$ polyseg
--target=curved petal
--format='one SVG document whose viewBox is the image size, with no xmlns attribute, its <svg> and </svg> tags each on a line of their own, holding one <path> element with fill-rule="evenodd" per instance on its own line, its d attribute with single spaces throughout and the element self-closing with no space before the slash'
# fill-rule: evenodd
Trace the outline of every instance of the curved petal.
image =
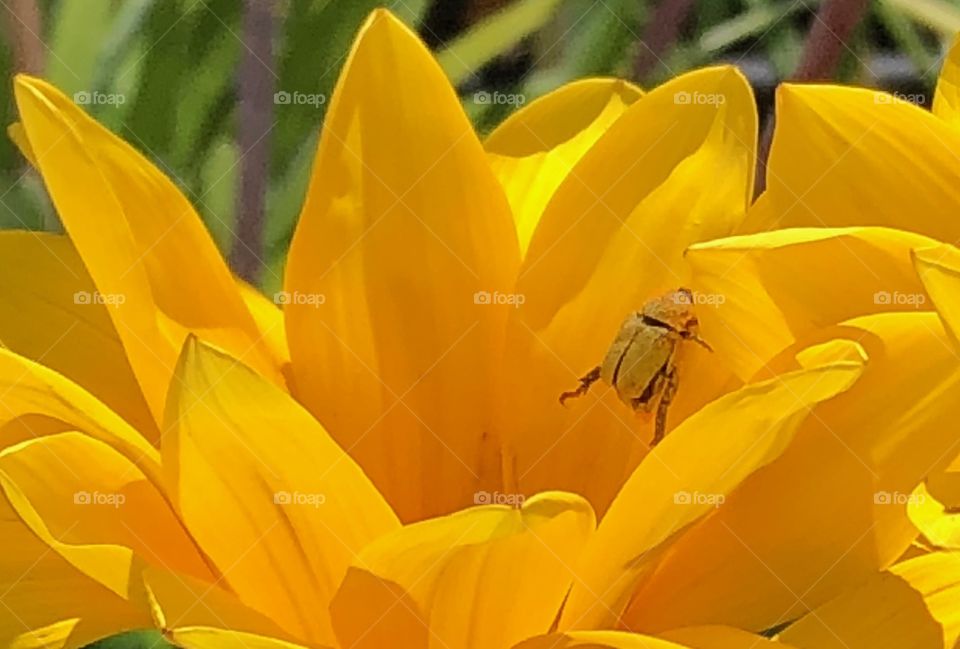
<svg viewBox="0 0 960 649">
<path fill-rule="evenodd" d="M 67 432 L 24 442 L 0 451 L 0 483 L 12 506 L 37 535 L 77 568 L 123 598 L 142 602 L 144 597 L 137 575 L 141 561 L 211 582 L 214 578 L 197 549 L 154 484 L 128 460 L 107 445 L 77 432 Z"/>
<path fill-rule="evenodd" d="M 943 65 L 940 72 L 932 106 L 932 112 L 937 116 L 946 121 L 955 125 L 960 125 L 960 39 L 955 39 L 943 61 Z"/>
<path fill-rule="evenodd" d="M 150 625 L 150 617 L 144 610 L 140 610 L 78 570 L 37 538 L 20 519 L 4 497 L 0 494 L 0 536 L 3 540 L 3 551 L 0 555 L 0 591 L 3 595 L 0 610 L 0 645 L 7 647 L 48 647 L 52 649 L 73 649 L 85 646 L 100 638 L 130 629 L 143 628 Z"/>
<path fill-rule="evenodd" d="M 94 299 L 97 290 L 73 246 L 67 237 L 44 233 L 10 231 L 0 233 L 0 257 L 5 261 L 0 267 L 0 345 L 55 370 L 85 388 L 136 428 L 155 444 L 159 444 L 159 430 L 145 401 L 106 306 Z"/>
<path fill-rule="evenodd" d="M 327 607 L 351 560 L 362 547 L 398 525 L 395 515 L 359 468 L 308 413 L 287 394 L 235 360 L 190 338 L 184 348 L 170 394 L 162 448 L 164 473 L 171 499 L 191 534 L 222 573 L 224 582 L 246 603 L 266 615 L 295 636 L 321 642 L 333 642 Z"/>
<path fill-rule="evenodd" d="M 580 160 L 548 203 L 526 255 L 516 290 L 526 301 L 510 315 L 504 367 L 498 379 L 501 402 L 497 408 L 496 430 L 504 445 L 508 490 L 527 492 L 558 488 L 585 494 L 600 515 L 644 452 L 652 430 L 636 423 L 632 413 L 609 392 L 601 407 L 592 407 L 583 400 L 566 409 L 558 404 L 558 395 L 601 360 L 625 316 L 641 307 L 651 297 L 685 284 L 688 276 L 681 254 L 692 243 L 732 234 L 749 204 L 755 152 L 756 116 L 753 95 L 745 79 L 731 66 L 691 72 L 661 86 L 631 106 Z"/>
<path fill-rule="evenodd" d="M 515 112 L 487 137 L 484 144 L 491 167 L 503 187 L 512 209 L 521 249 L 524 254 L 543 211 L 556 190 L 578 162 L 603 134 L 643 94 L 640 89 L 627 81 L 618 79 L 584 79 L 567 84 Z"/>
<path fill-rule="evenodd" d="M 940 552 L 920 557 L 895 565 L 887 572 L 874 576 L 863 585 L 824 604 L 786 629 L 780 637 L 800 649 L 894 649 L 938 647 L 953 648 L 960 637 L 960 570 L 960 554 Z"/>
<path fill-rule="evenodd" d="M 960 349 L 960 250 L 949 244 L 941 244 L 914 250 L 913 254 L 916 270 L 928 295 L 941 318 L 943 325 Z"/>
<path fill-rule="evenodd" d="M 20 75 L 15 80 L 15 95 L 23 127 L 57 211 L 110 313 L 153 415 L 159 422 L 166 390 L 180 344 L 190 330 L 239 356 L 246 356 L 259 370 L 279 381 L 279 371 L 263 344 L 231 274 L 195 211 L 176 186 L 141 154 L 93 120 L 54 87 L 38 79 Z"/>
<path fill-rule="evenodd" d="M 448 647 L 486 649 L 504 649 L 551 626 L 574 577 L 574 565 L 596 522 L 589 504 L 575 494 L 542 493 L 527 500 L 517 509 L 501 505 L 489 505 L 410 525 L 369 545 L 351 568 L 330 608 L 340 645 L 360 649 L 385 647 Z"/>
<path fill-rule="evenodd" d="M 741 232 L 754 232 L 789 227 L 874 225 L 905 229 L 944 241 L 960 240 L 960 188 L 957 153 L 960 143 L 960 130 L 907 101 L 876 91 L 836 86 L 782 84 L 777 91 L 776 124 L 767 171 L 766 209 L 748 215 Z"/>
<path fill-rule="evenodd" d="M 864 362 L 855 343 L 840 343 L 815 350 L 820 356 L 803 356 L 811 366 L 759 383 L 748 385 L 711 403 L 679 425 L 654 451 L 647 455 L 618 494 L 585 551 L 579 570 L 580 579 L 575 583 L 563 612 L 560 628 L 607 628 L 615 626 L 639 582 L 653 570 L 660 551 L 678 532 L 724 503 L 729 494 L 750 474 L 776 459 L 787 447 L 810 408 L 848 389 L 861 373 Z"/>
<path fill-rule="evenodd" d="M 686 256 L 693 273 L 691 285 L 699 294 L 722 296 L 713 307 L 698 312 L 702 335 L 713 347 L 717 356 L 743 380 L 751 379 L 770 359 L 807 333 L 857 316 L 886 311 L 913 311 L 926 306 L 926 296 L 911 262 L 911 249 L 933 245 L 933 240 L 907 232 L 877 228 L 801 228 L 734 237 L 692 246 Z"/>
<path fill-rule="evenodd" d="M 78 430 L 116 449 L 156 484 L 160 484 L 160 454 L 146 439 L 102 403 L 83 389 L 61 375 L 35 362 L 0 347 L 0 425 L 0 448 L 51 434 L 74 430 Z"/>
<path fill-rule="evenodd" d="M 701 624 L 726 624 L 750 630 L 762 630 L 793 619 L 897 560 L 918 536 L 906 512 L 910 494 L 925 476 L 941 471 L 956 453 L 955 422 L 960 415 L 960 404 L 954 396 L 960 388 L 960 364 L 935 314 L 927 312 L 866 315 L 824 330 L 799 342 L 796 348 L 841 337 L 861 345 L 869 358 L 862 376 L 847 392 L 814 408 L 785 453 L 776 462 L 754 473 L 710 516 L 700 521 L 673 544 L 669 553 L 635 595 L 623 620 L 631 629 L 647 631 Z M 769 365 L 775 376 L 793 364 L 790 349 Z"/>
<path fill-rule="evenodd" d="M 406 522 L 468 506 L 478 488 L 496 489 L 499 484 L 499 462 L 488 425 L 489 395 L 507 305 L 478 304 L 481 294 L 506 294 L 515 276 L 519 255 L 510 209 L 454 91 L 431 54 L 415 34 L 385 10 L 377 10 L 361 29 L 334 93 L 319 146 L 311 184 L 291 248 L 285 281 L 287 330 L 298 397 L 360 464 Z"/>
</svg>

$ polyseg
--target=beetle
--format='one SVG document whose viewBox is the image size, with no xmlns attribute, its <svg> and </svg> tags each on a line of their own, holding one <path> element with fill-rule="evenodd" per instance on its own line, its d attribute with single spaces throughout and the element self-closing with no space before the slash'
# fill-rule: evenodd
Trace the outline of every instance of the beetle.
<svg viewBox="0 0 960 649">
<path fill-rule="evenodd" d="M 640 311 L 633 312 L 625 319 L 601 363 L 579 379 L 580 385 L 574 390 L 560 394 L 560 403 L 587 393 L 594 382 L 601 380 L 614 388 L 620 400 L 636 412 L 649 413 L 657 406 L 653 445 L 659 443 L 665 435 L 667 411 L 675 396 L 679 385 L 676 358 L 678 347 L 683 342 L 692 340 L 712 352 L 711 346 L 699 336 L 699 322 L 693 310 L 694 296 L 689 289 L 679 288 L 647 302 Z"/>
</svg>

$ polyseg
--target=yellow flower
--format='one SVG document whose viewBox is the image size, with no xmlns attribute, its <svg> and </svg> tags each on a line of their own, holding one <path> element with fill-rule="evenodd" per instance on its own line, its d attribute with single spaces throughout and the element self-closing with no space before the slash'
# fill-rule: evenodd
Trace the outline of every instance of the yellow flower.
<svg viewBox="0 0 960 649">
<path fill-rule="evenodd" d="M 905 614 L 902 629 L 948 646 L 960 629 L 947 599 L 960 577 L 950 552 L 934 552 L 896 564 L 918 537 L 901 497 L 956 455 L 951 423 L 957 419 L 957 253 L 940 217 L 903 232 L 905 218 L 853 220 L 822 199 L 824 227 L 754 234 L 788 210 L 776 186 L 749 212 L 757 128 L 752 92 L 733 67 L 711 68 L 684 75 L 645 95 L 620 80 L 573 83 L 524 108 L 481 143 L 429 51 L 390 14 L 378 10 L 362 28 L 331 102 L 309 191 L 287 264 L 284 313 L 231 276 L 188 202 L 161 173 L 42 81 L 20 77 L 16 90 L 22 122 L 12 133 L 43 176 L 69 237 L 4 232 L 0 330 L 2 532 L 0 642 L 17 646 L 77 646 L 122 629 L 157 627 L 182 647 L 657 647 L 829 646 L 874 647 L 906 636 L 882 633 L 884 616 Z M 653 296 L 683 284 L 695 289 L 702 332 L 715 350 L 686 349 L 668 437 L 650 453 L 651 428 L 601 388 L 564 409 L 556 398 L 601 358 L 621 319 Z M 779 170 L 791 128 L 782 119 L 770 172 Z M 775 642 L 752 634 L 804 616 Z"/>
</svg>

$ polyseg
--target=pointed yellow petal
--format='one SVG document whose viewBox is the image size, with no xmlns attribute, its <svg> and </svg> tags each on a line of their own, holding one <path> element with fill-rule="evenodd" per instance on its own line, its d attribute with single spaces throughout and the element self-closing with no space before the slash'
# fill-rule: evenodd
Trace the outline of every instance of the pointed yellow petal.
<svg viewBox="0 0 960 649">
<path fill-rule="evenodd" d="M 397 526 L 396 517 L 363 473 L 312 417 L 286 394 L 234 359 L 190 339 L 186 342 L 170 395 L 162 449 L 164 470 L 171 499 L 192 535 L 224 575 L 224 581 L 250 606 L 260 611 L 297 636 L 325 642 L 333 641 L 326 608 L 355 553 L 375 538 Z"/>
<path fill-rule="evenodd" d="M 90 118 L 59 91 L 41 80 L 21 75 L 15 81 L 15 93 L 24 131 L 35 154 L 36 161 L 61 219 L 102 297 L 109 302 L 110 313 L 150 407 L 159 422 L 167 385 L 180 344 L 188 331 L 195 331 L 279 379 L 231 275 L 195 211 L 176 186 L 137 151 Z"/>
<path fill-rule="evenodd" d="M 955 38 L 950 50 L 944 58 L 942 67 L 939 76 L 933 102 L 932 111 L 935 115 L 955 125 L 960 125 L 960 39 Z"/>
<path fill-rule="evenodd" d="M 581 549 L 595 526 L 594 515 L 588 503 L 575 495 L 555 492 L 540 494 L 526 500 L 518 510 L 504 505 L 487 505 L 411 525 L 377 541 L 363 551 L 346 578 L 332 605 L 333 622 L 341 645 L 361 649 L 387 646 L 412 648 L 429 646 L 504 649 L 551 626 L 568 590 Z M 488 494 L 494 501 L 499 494 Z"/>
<path fill-rule="evenodd" d="M 298 396 L 361 465 L 405 521 L 467 507 L 477 489 L 498 487 L 499 461 L 488 424 L 489 396 L 507 305 L 475 304 L 476 292 L 507 293 L 514 279 L 519 257 L 510 209 L 455 93 L 431 55 L 415 34 L 387 11 L 375 11 L 360 32 L 333 97 L 318 150 L 311 185 L 290 252 L 285 283 L 287 330 Z"/>
<path fill-rule="evenodd" d="M 852 343 L 832 347 L 838 359 L 791 372 L 765 382 L 750 385 L 714 401 L 679 425 L 638 467 L 616 497 L 585 552 L 579 575 L 564 610 L 560 628 L 601 628 L 614 626 L 640 581 L 653 569 L 661 546 L 682 529 L 718 507 L 747 476 L 776 459 L 787 447 L 811 407 L 848 389 L 862 372 L 863 360 L 854 360 L 859 352 Z"/>
<path fill-rule="evenodd" d="M 672 544 L 669 553 L 635 595 L 623 620 L 630 628 L 647 632 L 672 627 L 717 623 L 758 631 L 793 619 L 897 560 L 911 545 L 918 534 L 906 511 L 911 492 L 928 474 L 936 474 L 956 453 L 955 422 L 960 415 L 960 403 L 953 396 L 960 387 L 960 366 L 935 313 L 898 313 L 875 314 L 840 323 L 799 342 L 800 346 L 844 337 L 862 346 L 869 358 L 862 376 L 847 392 L 814 408 L 797 433 L 796 440 L 776 462 L 752 474 L 712 516 L 703 519 Z M 791 365 L 790 350 L 770 365 L 775 375 Z"/>
<path fill-rule="evenodd" d="M 279 367 L 283 368 L 290 360 L 282 311 L 277 304 L 266 297 L 255 287 L 241 280 L 237 280 L 239 291 L 256 324 L 264 343 Z"/>
<path fill-rule="evenodd" d="M 160 492 L 135 466 L 109 446 L 80 433 L 68 432 L 27 441 L 0 452 L 0 482 L 12 506 L 37 535 L 77 568 L 122 597 L 138 601 L 143 597 L 136 579 L 137 564 L 144 561 L 165 569 L 212 581 L 214 577 Z"/>
<path fill-rule="evenodd" d="M 953 217 L 960 209 L 960 185 L 958 181 L 956 152 L 960 147 L 960 130 L 907 101 L 876 91 L 836 86 L 783 84 L 777 91 L 776 126 L 767 171 L 767 208 L 749 215 L 741 231 L 750 232 L 792 227 L 875 225 L 910 230 L 945 242 L 960 239 L 960 219 Z"/>
<path fill-rule="evenodd" d="M 41 363 L 79 384 L 124 418 L 154 443 L 159 443 L 159 430 L 143 397 L 107 307 L 95 300 L 96 289 L 75 249 L 66 237 L 44 233 L 24 232 L 1 232 L 0 237 L 0 257 L 5 261 L 0 267 L 0 344 L 21 355 Z"/>
<path fill-rule="evenodd" d="M 940 316 L 944 326 L 956 344 L 960 347 L 960 250 L 949 244 L 940 245 L 923 248 L 914 251 L 914 261 L 917 272 L 929 297 Z"/>
<path fill-rule="evenodd" d="M 492 169 L 503 187 L 511 206 L 516 224 L 521 250 L 525 252 L 542 213 L 555 191 L 583 156 L 628 107 L 642 96 L 642 91 L 629 82 L 618 79 L 586 79 L 567 84 L 515 112 L 486 139 L 485 146 Z"/>
<path fill-rule="evenodd" d="M 0 448 L 45 435 L 73 430 L 78 430 L 112 447 L 124 456 L 156 484 L 160 484 L 159 452 L 142 436 L 102 403 L 87 392 L 61 375 L 35 362 L 0 348 L 0 413 Z"/>
<path fill-rule="evenodd" d="M 163 630 L 178 629 L 182 627 L 217 627 L 228 628 L 238 632 L 251 633 L 289 641 L 293 637 L 273 621 L 240 601 L 237 594 L 227 589 L 227 585 L 222 578 L 213 582 L 195 579 L 185 575 L 167 571 L 148 565 L 140 574 L 147 596 L 154 627 Z"/>
<path fill-rule="evenodd" d="M 4 497 L 0 494 L 0 536 L 3 540 L 3 551 L 0 555 L 0 590 L 3 594 L 0 609 L 0 646 L 24 649 L 72 649 L 82 647 L 100 638 L 126 630 L 150 626 L 150 617 L 76 569 L 36 537 L 14 512 Z"/>
<path fill-rule="evenodd" d="M 167 638 L 176 646 L 185 649 L 307 649 L 301 645 L 290 643 L 282 640 L 229 630 L 207 627 L 187 627 L 173 630 L 167 634 Z M 330 649 L 317 645 L 311 645 L 311 649 Z"/>
<path fill-rule="evenodd" d="M 860 315 L 888 311 L 915 311 L 926 304 L 926 297 L 910 261 L 910 249 L 932 245 L 932 240 L 906 232 L 879 228 L 805 228 L 729 238 L 693 246 L 686 255 L 693 273 L 692 288 L 700 294 L 722 296 L 713 307 L 698 310 L 702 336 L 711 344 L 721 362 L 729 366 L 743 380 L 749 380 L 768 360 L 807 333 Z"/>
<path fill-rule="evenodd" d="M 786 629 L 780 637 L 800 649 L 902 649 L 906 647 L 954 647 L 960 635 L 960 558 L 957 553 L 933 553 L 895 565 L 889 572 L 876 575 L 860 587 L 831 600 Z"/>
</svg>

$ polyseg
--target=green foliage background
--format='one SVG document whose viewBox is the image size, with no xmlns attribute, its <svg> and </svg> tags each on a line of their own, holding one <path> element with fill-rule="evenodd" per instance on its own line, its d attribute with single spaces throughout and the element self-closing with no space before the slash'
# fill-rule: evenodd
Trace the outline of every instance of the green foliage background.
<svg viewBox="0 0 960 649">
<path fill-rule="evenodd" d="M 91 113 L 153 159 L 190 197 L 226 255 L 231 244 L 241 152 L 238 147 L 237 69 L 242 53 L 241 0 L 37 0 L 43 27 L 37 36 L 45 61 L 42 75 L 69 94 L 80 92 L 121 93 L 127 100 L 121 105 L 86 106 Z M 277 89 L 330 95 L 357 27 L 374 7 L 384 4 L 436 45 L 439 60 L 461 92 L 466 110 L 481 132 L 487 132 L 516 107 L 475 103 L 471 98 L 479 90 L 521 93 L 530 100 L 570 80 L 592 75 L 633 76 L 633 63 L 656 7 L 654 0 L 511 0 L 484 3 L 461 0 L 276 0 L 275 68 Z M 819 0 L 699 0 L 673 45 L 644 79 L 635 79 L 648 88 L 670 75 L 717 61 L 750 61 L 762 64 L 775 81 L 791 75 Z M 930 95 L 945 45 L 960 28 L 960 0 L 871 0 L 869 16 L 857 31 L 841 74 L 843 80 L 879 86 L 905 83 Z M 265 291 L 276 291 L 286 250 L 304 194 L 325 105 L 275 105 L 267 202 Z M 58 222 L 40 182 L 7 138 L 0 138 L 0 228 L 58 229 Z M 442 1 L 466 11 L 470 5 L 493 5 L 495 9 L 440 38 L 429 18 Z M 16 120 L 10 80 L 16 71 L 12 38 L 0 39 L 0 118 L 6 125 Z M 863 62 L 889 57 L 908 71 L 905 79 L 887 80 L 871 76 Z M 120 635 L 97 646 L 113 649 L 154 646 L 164 641 L 152 633 Z M 8 26 L 18 19 L 6 2 L 0 12 Z"/>
</svg>

